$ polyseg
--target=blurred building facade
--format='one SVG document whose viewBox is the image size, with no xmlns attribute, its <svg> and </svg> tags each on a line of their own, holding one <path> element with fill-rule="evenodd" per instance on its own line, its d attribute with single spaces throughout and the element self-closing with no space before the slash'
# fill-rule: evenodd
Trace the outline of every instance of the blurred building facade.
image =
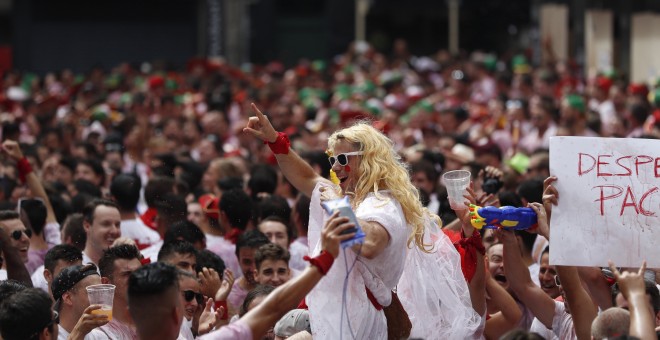
<svg viewBox="0 0 660 340">
<path fill-rule="evenodd" d="M 20 69 L 41 72 L 70 68 L 80 72 L 95 66 L 110 67 L 123 62 L 139 62 L 147 60 L 163 60 L 179 66 L 192 57 L 222 57 L 235 64 L 280 60 L 289 65 L 304 57 L 309 59 L 330 58 L 343 51 L 356 36 L 356 2 L 364 1 L 367 5 L 364 36 L 379 50 L 388 52 L 396 38 L 406 39 L 412 54 L 427 55 L 449 46 L 450 3 L 458 5 L 458 46 L 465 51 L 480 50 L 499 53 L 527 51 L 537 63 L 543 59 L 542 41 L 549 33 L 556 51 L 582 64 L 596 65 L 601 68 L 608 64 L 627 73 L 633 72 L 630 65 L 634 56 L 655 51 L 636 48 L 634 33 L 660 36 L 660 27 L 655 18 L 660 11 L 660 0 L 444 0 L 312 0 L 124 0 L 102 1 L 68 0 L 0 0 L 0 64 Z M 641 72 L 654 73 L 655 65 L 645 66 Z"/>
</svg>

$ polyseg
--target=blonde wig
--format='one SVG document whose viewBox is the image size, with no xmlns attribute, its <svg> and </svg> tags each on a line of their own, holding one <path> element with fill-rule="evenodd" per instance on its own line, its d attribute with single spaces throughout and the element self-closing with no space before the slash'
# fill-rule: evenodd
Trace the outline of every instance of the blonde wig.
<svg viewBox="0 0 660 340">
<path fill-rule="evenodd" d="M 379 190 L 389 190 L 391 194 L 401 205 L 406 221 L 412 228 L 408 238 L 408 247 L 412 247 L 412 242 L 423 251 L 429 251 L 430 245 L 424 244 L 423 240 L 425 224 L 429 215 L 428 211 L 421 205 L 418 190 L 411 182 L 408 168 L 399 155 L 395 152 L 393 142 L 387 137 L 370 125 L 362 122 L 345 129 L 337 131 L 330 136 L 328 142 L 328 148 L 333 152 L 336 145 L 342 140 L 352 145 L 356 151 L 362 151 L 361 160 L 357 169 L 359 176 L 353 193 L 345 193 L 353 196 L 352 205 L 356 207 L 372 192 L 380 199 L 387 199 L 378 194 Z M 439 226 L 439 217 L 432 215 L 436 221 Z"/>
</svg>

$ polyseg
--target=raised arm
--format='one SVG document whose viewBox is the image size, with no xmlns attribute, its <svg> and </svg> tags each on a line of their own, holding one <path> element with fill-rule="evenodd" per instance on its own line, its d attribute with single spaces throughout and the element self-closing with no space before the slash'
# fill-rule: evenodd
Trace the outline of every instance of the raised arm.
<svg viewBox="0 0 660 340">
<path fill-rule="evenodd" d="M 254 339 L 259 339 L 286 313 L 297 306 L 300 301 L 304 298 L 321 279 L 330 266 L 322 269 L 313 263 L 303 273 L 279 287 L 268 296 L 265 301 L 249 312 L 240 319 L 250 327 Z M 318 258 L 330 255 L 333 259 L 337 257 L 339 253 L 339 245 L 341 241 L 354 237 L 354 233 L 342 235 L 343 231 L 354 228 L 354 224 L 348 222 L 348 218 L 342 217 L 338 217 L 338 213 L 334 213 L 326 223 L 322 232 L 321 239 L 323 252 Z"/>
<path fill-rule="evenodd" d="M 46 192 L 40 180 L 33 170 L 29 172 L 24 174 L 25 178 L 25 182 L 34 197 L 42 199 L 47 209 L 47 216 L 46 223 L 56 222 L 55 214 Z M 18 143 L 7 139 L 2 145 L 3 150 L 13 159 L 17 162 L 23 162 L 24 155 L 23 154 Z M 19 165 L 19 173 L 21 172 L 21 168 Z"/>
<path fill-rule="evenodd" d="M 516 327 L 522 316 L 522 312 L 511 295 L 503 288 L 489 275 L 487 275 L 486 284 L 486 290 L 490 298 L 489 303 L 495 305 L 500 311 L 487 320 L 484 334 L 487 339 L 498 339 L 507 332 Z"/>
<path fill-rule="evenodd" d="M 565 293 L 567 303 L 570 309 L 577 338 L 581 340 L 584 339 L 588 340 L 591 339 L 591 325 L 597 314 L 597 310 L 596 306 L 591 299 L 589 295 L 582 285 L 581 281 L 578 274 L 577 268 L 572 266 L 556 266 L 561 283 L 561 287 Z"/>
<path fill-rule="evenodd" d="M 295 188 L 310 198 L 314 188 L 319 181 L 325 181 L 331 185 L 331 182 L 318 175 L 313 168 L 288 147 L 288 139 L 284 140 L 282 135 L 279 134 L 274 128 L 267 117 L 257 108 L 255 104 L 251 105 L 256 115 L 249 118 L 248 124 L 242 131 L 250 133 L 261 140 L 268 143 L 272 146 L 285 148 L 283 150 L 275 152 L 276 159 L 281 170 L 284 175 Z"/>
<path fill-rule="evenodd" d="M 620 273 L 611 261 L 609 264 L 611 269 L 614 274 L 622 294 L 629 304 L 630 318 L 630 322 L 629 335 L 644 340 L 657 339 L 654 328 L 655 324 L 653 314 L 651 313 L 652 309 L 649 303 L 649 299 L 647 295 L 644 280 L 644 274 L 646 267 L 645 260 L 637 273 L 631 272 L 626 272 Z"/>
<path fill-rule="evenodd" d="M 518 241 L 512 231 L 502 230 L 499 234 L 503 244 L 504 258 L 504 266 L 509 286 L 521 302 L 527 306 L 539 320 L 548 328 L 552 328 L 552 322 L 554 317 L 555 305 L 554 301 L 539 287 L 534 284 L 531 278 L 529 270 L 524 264 L 518 245 Z"/>
</svg>

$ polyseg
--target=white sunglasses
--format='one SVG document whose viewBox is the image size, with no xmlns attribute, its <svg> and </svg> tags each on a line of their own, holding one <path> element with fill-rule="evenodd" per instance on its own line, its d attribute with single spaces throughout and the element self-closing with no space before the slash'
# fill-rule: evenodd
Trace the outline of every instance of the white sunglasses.
<svg viewBox="0 0 660 340">
<path fill-rule="evenodd" d="M 330 163 L 331 167 L 333 167 L 336 161 L 337 163 L 338 161 L 341 166 L 346 166 L 348 163 L 348 156 L 352 156 L 361 155 L 364 153 L 361 151 L 355 151 L 357 152 L 352 152 L 339 154 L 336 156 L 330 156 L 328 159 Z"/>
</svg>

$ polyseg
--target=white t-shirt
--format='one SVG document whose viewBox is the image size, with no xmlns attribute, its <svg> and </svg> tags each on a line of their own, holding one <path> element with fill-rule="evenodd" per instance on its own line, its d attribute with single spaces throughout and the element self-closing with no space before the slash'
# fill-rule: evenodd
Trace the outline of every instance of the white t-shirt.
<svg viewBox="0 0 660 340">
<path fill-rule="evenodd" d="M 289 248 L 290 256 L 289 267 L 293 270 L 302 271 L 308 267 L 309 263 L 303 260 L 303 256 L 308 256 L 309 252 L 307 237 L 300 237 L 290 244 Z"/>
<path fill-rule="evenodd" d="M 97 274 L 98 272 L 100 276 L 100 268 L 98 268 L 98 264 L 94 263 L 88 255 L 83 251 L 82 254 L 82 264 L 93 264 L 97 266 Z"/>
<path fill-rule="evenodd" d="M 45 268 L 43 264 L 42 266 L 38 267 L 31 276 L 32 283 L 34 288 L 39 288 L 43 290 L 47 293 L 48 293 L 48 283 L 45 278 L 44 276 L 44 272 Z"/>
<path fill-rule="evenodd" d="M 65 330 L 59 323 L 58 325 L 58 340 L 67 340 L 70 333 Z"/>
<path fill-rule="evenodd" d="M 60 224 L 56 222 L 50 222 L 52 223 L 47 223 L 44 228 L 44 233 L 45 239 L 48 244 L 50 247 L 61 244 L 61 237 Z"/>
<path fill-rule="evenodd" d="M 537 333 L 547 340 L 560 340 L 551 329 L 546 328 L 541 321 L 536 318 L 535 317 L 529 331 Z"/>
<path fill-rule="evenodd" d="M 93 330 L 86 336 L 85 335 L 85 340 L 92 340 L 125 339 L 139 339 L 135 328 L 122 323 L 117 320 L 113 318 L 109 323 Z"/>
<path fill-rule="evenodd" d="M 7 271 L 3 269 L 0 269 L 0 280 L 7 280 Z"/>
<path fill-rule="evenodd" d="M 90 263 L 95 264 L 87 254 L 83 251 L 82 254 L 82 264 L 88 264 Z"/>
<path fill-rule="evenodd" d="M 227 269 L 231 270 L 234 275 L 235 279 L 236 279 L 242 276 L 242 272 L 235 253 L 236 246 L 222 236 L 217 236 L 209 234 L 206 234 L 207 249 L 220 257 L 223 261 Z"/>
<path fill-rule="evenodd" d="M 193 336 L 192 329 L 192 320 L 189 321 L 184 317 L 180 328 L 179 339 L 193 340 L 196 338 Z"/>
<path fill-rule="evenodd" d="M 312 331 L 315 337 L 331 339 L 346 338 L 371 338 L 378 339 L 387 337 L 387 324 L 384 313 L 373 307 L 367 296 L 365 286 L 367 286 L 381 305 L 389 305 L 391 298 L 391 291 L 397 284 L 403 272 L 406 258 L 406 244 L 409 231 L 402 209 L 398 201 L 394 200 L 387 191 L 380 191 L 378 198 L 372 192 L 362 201 L 355 211 L 355 215 L 362 220 L 379 223 L 388 233 L 390 237 L 388 244 L 377 257 L 370 259 L 362 257 L 356 260 L 356 253 L 350 250 L 341 251 L 335 262 L 342 265 L 332 266 L 326 275 L 308 295 L 306 299 L 312 323 Z M 321 233 L 327 214 L 321 209 L 319 185 L 316 186 L 312 195 L 310 207 L 310 218 L 308 235 L 310 247 L 310 253 L 314 256 L 321 252 Z M 343 289 L 346 275 L 345 263 L 357 263 L 349 275 L 346 294 Z M 342 300 L 345 295 L 347 315 L 344 315 L 342 324 Z M 348 328 L 348 319 L 352 325 L 352 333 Z"/>
<path fill-rule="evenodd" d="M 161 248 L 162 248 L 163 242 L 161 239 L 160 241 L 159 241 L 144 249 L 141 252 L 144 257 L 144 258 L 148 258 L 150 259 L 152 263 L 157 262 L 158 254 Z"/>
<path fill-rule="evenodd" d="M 555 311 L 552 324 L 552 330 L 556 336 L 563 340 L 568 340 L 577 339 L 571 315 L 566 312 L 564 302 L 555 301 Z"/>
<path fill-rule="evenodd" d="M 159 233 L 154 230 L 150 228 L 143 223 L 141 219 L 137 218 L 130 220 L 121 220 L 121 233 L 122 237 L 133 239 L 138 245 L 138 247 L 142 248 L 145 246 L 149 246 L 161 240 Z"/>
<path fill-rule="evenodd" d="M 538 286 L 540 287 L 539 275 L 540 269 L 540 264 L 536 262 L 534 262 L 528 267 L 532 281 Z"/>
<path fill-rule="evenodd" d="M 245 322 L 239 319 L 238 321 L 222 327 L 218 330 L 217 330 L 198 338 L 198 339 L 207 340 L 249 340 L 253 339 L 252 331 Z"/>
</svg>

